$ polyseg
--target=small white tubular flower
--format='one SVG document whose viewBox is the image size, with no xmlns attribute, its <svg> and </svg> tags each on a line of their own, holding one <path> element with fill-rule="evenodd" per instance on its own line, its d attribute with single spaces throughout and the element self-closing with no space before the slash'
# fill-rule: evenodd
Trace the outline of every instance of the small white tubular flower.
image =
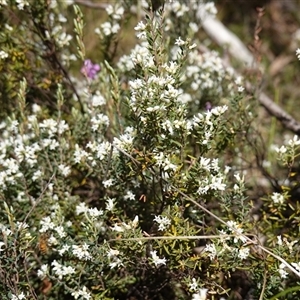
<svg viewBox="0 0 300 300">
<path fill-rule="evenodd" d="M 127 191 L 125 196 L 124 197 L 125 200 L 135 200 L 135 196 L 133 192 L 131 191 Z"/>
<path fill-rule="evenodd" d="M 283 244 L 282 238 L 280 234 L 278 237 L 277 235 L 277 244 L 280 246 L 284 245 Z"/>
<path fill-rule="evenodd" d="M 106 115 L 102 114 L 98 114 L 98 115 L 92 118 L 91 121 L 92 125 L 92 129 L 93 131 L 97 131 L 101 125 L 102 126 L 107 127 L 109 124 L 109 119 Z"/>
<path fill-rule="evenodd" d="M 0 53 L 0 59 L 4 59 L 8 57 L 8 55 L 5 51 L 1 50 Z"/>
<path fill-rule="evenodd" d="M 102 94 L 98 91 L 97 90 L 94 96 L 93 94 L 91 101 L 92 99 L 92 106 L 95 107 L 101 106 L 106 104 L 106 101 Z"/>
<path fill-rule="evenodd" d="M 123 264 L 121 260 L 122 259 L 116 258 L 115 257 L 114 261 L 109 264 L 110 268 L 112 269 L 116 267 L 118 267 L 118 268 L 122 266 L 123 266 Z"/>
<path fill-rule="evenodd" d="M 108 198 L 106 202 L 106 210 L 111 211 L 114 209 L 115 204 L 115 200 L 116 199 Z"/>
<path fill-rule="evenodd" d="M 181 46 L 185 45 L 186 42 L 181 39 L 181 37 L 180 37 L 176 39 L 175 44 L 176 45 Z"/>
<path fill-rule="evenodd" d="M 158 252 L 156 251 L 151 251 L 150 253 L 152 257 L 152 261 L 155 265 L 157 267 L 161 265 L 166 265 L 166 259 L 164 258 L 159 258 L 156 253 Z"/>
<path fill-rule="evenodd" d="M 53 273 L 61 280 L 63 277 L 64 276 L 70 275 L 75 273 L 75 269 L 73 267 L 69 266 L 65 266 L 60 264 L 55 260 L 51 263 Z"/>
<path fill-rule="evenodd" d="M 114 226 L 110 228 L 114 231 L 119 232 L 124 232 L 125 231 L 124 228 L 117 224 L 114 224 Z"/>
<path fill-rule="evenodd" d="M 277 153 L 282 155 L 283 154 L 287 152 L 287 148 L 283 145 L 279 148 L 275 146 L 274 149 Z"/>
<path fill-rule="evenodd" d="M 229 228 L 229 231 L 236 235 L 234 238 L 234 242 L 237 243 L 238 240 L 241 240 L 244 244 L 247 240 L 245 236 L 243 236 L 243 229 L 234 221 L 228 221 L 226 222 Z"/>
<path fill-rule="evenodd" d="M 299 140 L 297 135 L 294 135 L 293 139 L 289 140 L 288 143 L 291 147 L 294 147 L 300 145 L 300 140 Z"/>
<path fill-rule="evenodd" d="M 131 224 L 132 229 L 133 228 L 136 228 L 137 227 L 139 222 L 139 218 L 137 214 Z"/>
<path fill-rule="evenodd" d="M 107 252 L 107 257 L 110 258 L 118 256 L 120 253 L 120 251 L 119 250 L 111 249 Z"/>
<path fill-rule="evenodd" d="M 246 248 L 242 248 L 238 250 L 238 256 L 241 260 L 245 259 L 249 256 L 250 250 L 247 246 Z"/>
<path fill-rule="evenodd" d="M 192 296 L 192 300 L 206 300 L 207 298 L 207 293 L 208 289 L 202 288 L 201 288 L 197 294 L 193 294 Z"/>
<path fill-rule="evenodd" d="M 109 188 L 110 187 L 114 184 L 114 180 L 112 179 L 107 179 L 109 180 L 102 181 L 102 183 L 105 188 Z"/>
<path fill-rule="evenodd" d="M 273 201 L 273 203 L 278 204 L 283 204 L 285 199 L 284 200 L 284 196 L 282 194 L 275 192 L 274 192 L 271 197 L 271 198 Z"/>
<path fill-rule="evenodd" d="M 65 177 L 66 177 L 71 173 L 71 169 L 70 166 L 67 166 L 63 164 L 60 164 L 58 167 L 61 174 Z"/>
<path fill-rule="evenodd" d="M 216 248 L 214 244 L 207 244 L 204 251 L 208 253 L 209 258 L 212 260 L 216 257 L 217 253 L 217 252 Z"/>
<path fill-rule="evenodd" d="M 279 272 L 281 278 L 283 279 L 287 278 L 288 274 L 284 269 L 286 266 L 284 263 L 281 263 L 279 266 L 278 272 Z"/>
<path fill-rule="evenodd" d="M 89 208 L 88 211 L 89 215 L 93 218 L 96 218 L 103 215 L 104 211 L 103 213 L 103 210 L 100 209 L 100 210 L 95 207 L 93 208 Z"/>
<path fill-rule="evenodd" d="M 140 21 L 134 29 L 139 32 L 137 35 L 138 38 L 140 39 L 144 39 L 146 38 L 146 34 L 145 29 L 146 29 L 146 25 L 141 21 L 141 23 Z"/>
<path fill-rule="evenodd" d="M 43 264 L 39 270 L 38 270 L 37 274 L 39 278 L 44 279 L 48 273 L 48 268 L 49 270 L 48 264 Z"/>
<path fill-rule="evenodd" d="M 168 228 L 171 224 L 171 220 L 165 216 L 159 215 L 157 216 L 155 216 L 154 221 L 158 223 L 159 227 L 159 231 L 162 231 Z"/>
<path fill-rule="evenodd" d="M 22 291 L 20 294 L 16 295 L 12 294 L 11 299 L 14 300 L 21 300 L 26 299 L 26 297 L 24 293 Z"/>
<path fill-rule="evenodd" d="M 300 48 L 296 49 L 296 55 L 299 60 L 300 60 Z"/>
<path fill-rule="evenodd" d="M 197 291 L 199 287 L 198 288 L 198 284 L 195 278 L 192 278 L 192 283 L 189 284 L 189 289 L 192 291 Z"/>
<path fill-rule="evenodd" d="M 90 260 L 92 257 L 88 250 L 89 247 L 90 246 L 85 243 L 84 244 L 79 246 L 75 245 L 72 246 L 73 250 L 72 251 L 73 255 L 80 259 L 81 260 Z"/>
<path fill-rule="evenodd" d="M 73 292 L 72 293 L 71 295 L 76 299 L 78 299 L 80 296 L 80 299 L 84 299 L 88 300 L 92 299 L 92 298 L 91 294 L 90 294 L 85 286 L 81 289 Z"/>
<path fill-rule="evenodd" d="M 87 205 L 83 202 L 80 203 L 80 204 L 76 206 L 76 214 L 78 215 L 82 213 L 87 213 L 88 209 Z"/>
<path fill-rule="evenodd" d="M 41 219 L 40 224 L 43 227 L 38 231 L 42 233 L 43 232 L 47 232 L 47 231 L 52 229 L 56 226 L 55 225 L 52 221 L 50 217 L 45 217 Z"/>
</svg>

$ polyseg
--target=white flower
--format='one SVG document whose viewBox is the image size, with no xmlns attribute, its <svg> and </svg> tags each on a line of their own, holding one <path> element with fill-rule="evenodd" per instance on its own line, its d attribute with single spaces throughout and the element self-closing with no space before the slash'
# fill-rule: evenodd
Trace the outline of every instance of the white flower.
<svg viewBox="0 0 300 300">
<path fill-rule="evenodd" d="M 238 257 L 242 260 L 247 258 L 249 255 L 250 249 L 247 247 L 239 249 L 238 253 Z"/>
<path fill-rule="evenodd" d="M 98 130 L 100 126 L 106 126 L 106 128 L 109 124 L 109 119 L 106 115 L 102 114 L 98 114 L 97 116 L 93 117 L 92 117 L 91 121 L 92 125 L 92 129 L 93 131 L 97 131 Z"/>
<path fill-rule="evenodd" d="M 120 254 L 119 250 L 111 249 L 107 252 L 107 257 L 110 258 L 117 256 Z"/>
<path fill-rule="evenodd" d="M 67 166 L 63 164 L 60 164 L 58 167 L 61 173 L 64 177 L 66 177 L 71 173 L 71 169 L 70 166 Z"/>
<path fill-rule="evenodd" d="M 5 51 L 1 50 L 0 53 L 0 59 L 4 59 L 8 57 L 8 55 Z"/>
<path fill-rule="evenodd" d="M 23 292 L 22 293 L 16 296 L 17 295 L 12 294 L 11 299 L 14 300 L 19 300 L 26 299 L 26 298 Z"/>
<path fill-rule="evenodd" d="M 175 44 L 176 45 L 181 46 L 185 45 L 185 42 L 180 38 L 182 37 L 180 37 L 176 39 Z"/>
<path fill-rule="evenodd" d="M 192 283 L 189 284 L 189 289 L 192 291 L 197 291 L 198 289 L 198 284 L 195 278 L 192 278 Z"/>
<path fill-rule="evenodd" d="M 72 251 L 73 255 L 77 257 L 82 260 L 90 260 L 92 257 L 90 253 L 88 251 L 89 245 L 85 243 L 82 245 L 78 245 L 80 246 L 74 245 L 72 246 L 73 250 Z"/>
<path fill-rule="evenodd" d="M 37 274 L 39 278 L 43 279 L 48 273 L 48 264 L 43 264 L 39 270 L 38 270 Z"/>
<path fill-rule="evenodd" d="M 114 183 L 113 179 L 107 179 L 109 180 L 102 181 L 102 185 L 103 184 L 105 188 L 111 187 Z"/>
<path fill-rule="evenodd" d="M 133 28 L 137 31 L 144 31 L 146 29 L 146 25 L 142 22 L 144 21 L 140 21 L 137 25 L 137 26 Z"/>
<path fill-rule="evenodd" d="M 43 174 L 42 171 L 38 170 L 34 172 L 32 178 L 33 181 L 36 181 L 37 179 L 41 179 Z"/>
<path fill-rule="evenodd" d="M 118 225 L 119 224 L 114 224 L 114 226 L 110 228 L 114 231 L 119 232 L 124 232 L 124 228 Z"/>
<path fill-rule="evenodd" d="M 162 265 L 166 265 L 166 260 L 167 259 L 163 258 L 162 259 L 158 257 L 156 253 L 158 252 L 156 251 L 151 251 L 150 253 L 152 257 L 152 260 L 156 267 L 157 266 Z"/>
<path fill-rule="evenodd" d="M 76 214 L 78 215 L 82 213 L 86 213 L 88 210 L 88 209 L 87 205 L 83 202 L 80 203 L 80 204 L 76 206 Z"/>
<path fill-rule="evenodd" d="M 106 210 L 111 211 L 114 209 L 115 203 L 114 204 L 115 199 L 108 198 L 106 202 Z"/>
<path fill-rule="evenodd" d="M 197 24 L 192 22 L 188 24 L 190 25 L 189 26 L 191 30 L 195 33 L 198 32 L 199 28 Z"/>
<path fill-rule="evenodd" d="M 277 153 L 282 154 L 286 153 L 287 152 L 287 148 L 286 147 L 282 145 L 280 148 L 276 147 L 274 148 Z"/>
<path fill-rule="evenodd" d="M 62 248 L 58 250 L 59 255 L 62 256 L 63 256 L 64 253 L 68 251 L 69 251 L 70 247 L 70 245 L 63 245 L 63 247 Z"/>
<path fill-rule="evenodd" d="M 117 258 L 115 259 L 114 260 L 114 261 L 109 264 L 110 268 L 113 269 L 113 268 L 123 266 L 123 264 L 121 260 L 122 259 Z"/>
<path fill-rule="evenodd" d="M 294 135 L 293 139 L 289 140 L 288 144 L 293 147 L 296 146 L 300 145 L 300 140 L 299 140 L 297 135 Z"/>
<path fill-rule="evenodd" d="M 285 199 L 284 200 L 284 196 L 282 194 L 275 192 L 274 192 L 271 197 L 271 198 L 275 204 L 283 204 Z"/>
<path fill-rule="evenodd" d="M 284 269 L 286 266 L 284 263 L 281 263 L 279 266 L 278 272 L 279 272 L 281 278 L 283 279 L 287 278 L 288 274 Z"/>
<path fill-rule="evenodd" d="M 201 288 L 197 294 L 193 294 L 192 296 L 192 300 L 206 300 L 207 296 L 207 293 L 208 289 L 202 288 Z"/>
<path fill-rule="evenodd" d="M 278 236 L 277 237 L 277 244 L 280 246 L 284 245 L 283 244 L 281 235 L 280 235 Z"/>
<path fill-rule="evenodd" d="M 25 6 L 27 6 L 30 4 L 25 0 L 16 0 L 17 6 L 19 10 L 23 10 Z"/>
<path fill-rule="evenodd" d="M 242 233 L 243 233 L 243 229 L 234 221 L 228 221 L 226 222 L 229 228 L 230 229 L 228 230 L 236 235 L 234 238 L 234 243 L 237 243 L 239 239 L 240 240 L 244 243 L 248 240 L 247 239 Z"/>
<path fill-rule="evenodd" d="M 300 60 L 300 48 L 296 49 L 296 55 L 299 60 Z"/>
<path fill-rule="evenodd" d="M 49 229 L 53 229 L 55 226 L 55 225 L 52 221 L 50 217 L 45 217 L 41 219 L 40 224 L 43 227 L 38 231 L 42 233 L 48 231 Z"/>
<path fill-rule="evenodd" d="M 125 200 L 135 200 L 135 196 L 131 191 L 127 191 L 125 196 L 124 197 Z"/>
<path fill-rule="evenodd" d="M 96 107 L 106 104 L 106 100 L 105 99 L 101 94 L 99 91 L 96 91 L 95 95 L 92 96 L 92 106 L 95 107 Z"/>
<path fill-rule="evenodd" d="M 216 256 L 217 255 L 217 251 L 215 246 L 212 242 L 211 244 L 207 244 L 204 250 L 206 252 L 208 252 L 208 255 L 211 260 L 213 260 Z"/>
<path fill-rule="evenodd" d="M 63 277 L 64 276 L 70 275 L 75 273 L 75 269 L 73 267 L 69 266 L 65 266 L 60 264 L 55 260 L 51 263 L 51 266 L 53 266 L 52 272 L 59 277 L 57 278 L 61 280 Z"/>
<path fill-rule="evenodd" d="M 89 208 L 88 211 L 89 215 L 93 218 L 96 218 L 103 215 L 104 211 L 100 209 L 99 211 L 96 207 L 92 208 Z"/>
<path fill-rule="evenodd" d="M 157 216 L 155 216 L 154 221 L 158 223 L 159 225 L 158 231 L 162 231 L 168 228 L 171 224 L 171 220 L 165 216 L 159 215 Z"/>
<path fill-rule="evenodd" d="M 77 298 L 82 297 L 82 299 L 86 299 L 87 300 L 92 299 L 92 298 L 91 294 L 90 294 L 85 286 L 82 289 L 72 292 L 71 296 L 72 295 L 75 299 L 79 299 Z"/>
</svg>

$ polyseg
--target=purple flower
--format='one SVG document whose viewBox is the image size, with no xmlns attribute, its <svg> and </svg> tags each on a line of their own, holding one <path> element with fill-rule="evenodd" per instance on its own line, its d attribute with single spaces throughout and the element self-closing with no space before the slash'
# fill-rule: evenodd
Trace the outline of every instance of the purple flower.
<svg viewBox="0 0 300 300">
<path fill-rule="evenodd" d="M 206 111 L 210 111 L 212 108 L 212 104 L 210 102 L 206 102 L 205 105 L 205 107 Z"/>
<path fill-rule="evenodd" d="M 84 64 L 82 68 L 81 69 L 81 73 L 91 79 L 94 79 L 96 75 L 100 70 L 100 66 L 97 64 L 93 64 L 90 59 L 88 59 L 84 61 Z"/>
</svg>

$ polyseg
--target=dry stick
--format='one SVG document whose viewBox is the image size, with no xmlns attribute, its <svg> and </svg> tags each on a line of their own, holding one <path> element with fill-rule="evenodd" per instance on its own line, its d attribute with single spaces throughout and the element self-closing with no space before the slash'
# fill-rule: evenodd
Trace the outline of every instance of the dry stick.
<svg viewBox="0 0 300 300">
<path fill-rule="evenodd" d="M 165 179 L 155 173 L 153 170 L 149 169 L 150 173 L 157 178 L 163 181 L 167 184 L 174 190 L 186 199 L 192 203 L 197 206 L 202 210 L 221 223 L 225 225 L 229 228 L 234 232 L 237 230 L 231 226 L 230 226 L 223 220 L 216 215 L 200 204 L 195 200 L 171 184 Z M 272 252 L 263 246 L 262 246 L 258 243 L 258 239 L 256 236 L 256 240 L 253 240 L 247 236 L 254 236 L 252 235 L 239 234 L 237 235 L 242 237 L 250 243 L 255 245 L 262 250 L 275 258 L 284 264 L 291 271 L 299 277 L 300 277 L 300 272 L 298 272 L 295 268 L 282 258 Z M 129 154 L 122 149 L 118 147 L 115 145 L 112 146 L 116 148 L 116 149 L 129 158 L 136 164 L 141 165 L 141 162 L 140 162 L 134 158 Z M 189 238 L 194 239 L 194 236 L 190 236 Z M 161 237 L 156 237 L 156 239 L 163 238 Z M 146 240 L 148 238 L 139 238 L 141 239 L 145 239 Z M 184 238 L 188 238 L 187 236 Z M 150 239 L 149 236 L 148 239 Z"/>
<path fill-rule="evenodd" d="M 219 20 L 212 18 L 206 18 L 203 20 L 199 20 L 207 34 L 218 44 L 223 47 L 227 47 L 229 52 L 234 58 L 239 60 L 249 66 L 257 68 L 260 66 L 255 66 L 255 60 L 253 56 L 241 41 L 238 37 L 225 27 Z M 300 123 L 296 120 L 289 114 L 283 109 L 275 103 L 275 102 L 263 92 L 258 95 L 258 100 L 263 107 L 267 110 L 269 114 L 273 116 L 282 123 L 284 127 L 288 129 L 298 135 L 300 135 Z M 250 83 L 246 83 L 246 90 L 251 93 L 254 90 Z"/>
<path fill-rule="evenodd" d="M 267 279 L 267 271 L 265 267 L 264 272 L 263 282 L 262 289 L 260 295 L 259 300 L 263 300 L 266 287 Z"/>
</svg>

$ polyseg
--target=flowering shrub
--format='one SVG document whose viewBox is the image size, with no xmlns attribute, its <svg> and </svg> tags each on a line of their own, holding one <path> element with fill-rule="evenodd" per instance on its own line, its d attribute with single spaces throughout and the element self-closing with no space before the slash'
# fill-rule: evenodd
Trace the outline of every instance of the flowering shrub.
<svg viewBox="0 0 300 300">
<path fill-rule="evenodd" d="M 1 14 L 8 22 L 1 29 L 2 48 L 0 53 L 2 98 L 12 101 L 6 108 L 10 113 L 2 118 L 0 136 L 0 164 L 1 230 L 0 247 L 1 259 L 0 274 L 2 299 L 143 299 L 240 299 L 280 297 L 297 292 L 300 273 L 297 243 L 299 205 L 290 201 L 290 186 L 264 196 L 263 212 L 258 216 L 253 212 L 254 204 L 248 199 L 247 173 L 242 158 L 249 153 L 252 144 L 247 141 L 255 136 L 255 107 L 243 88 L 243 78 L 235 76 L 231 68 L 225 67 L 217 51 L 200 52 L 198 5 L 174 1 L 152 11 L 150 2 L 142 1 L 137 5 L 130 1 L 119 1 L 106 6 L 107 18 L 95 31 L 100 40 L 103 61 L 95 61 L 86 57 L 83 26 L 85 17 L 79 7 L 68 1 L 63 4 L 52 1 L 2 1 Z M 274 147 L 278 159 L 291 170 L 296 165 L 300 142 L 296 135 L 287 145 Z M 117 44 L 127 23 L 135 22 L 136 46 L 128 53 L 122 53 Z M 214 17 L 217 11 L 213 3 L 201 3 L 201 18 Z M 68 33 L 67 18 L 61 12 L 74 8 L 74 30 Z M 72 60 L 80 60 L 82 66 L 77 75 L 72 76 Z M 141 21 L 135 19 L 142 14 L 141 6 L 146 12 Z M 288 236 L 284 231 L 288 224 L 291 230 Z"/>
</svg>

